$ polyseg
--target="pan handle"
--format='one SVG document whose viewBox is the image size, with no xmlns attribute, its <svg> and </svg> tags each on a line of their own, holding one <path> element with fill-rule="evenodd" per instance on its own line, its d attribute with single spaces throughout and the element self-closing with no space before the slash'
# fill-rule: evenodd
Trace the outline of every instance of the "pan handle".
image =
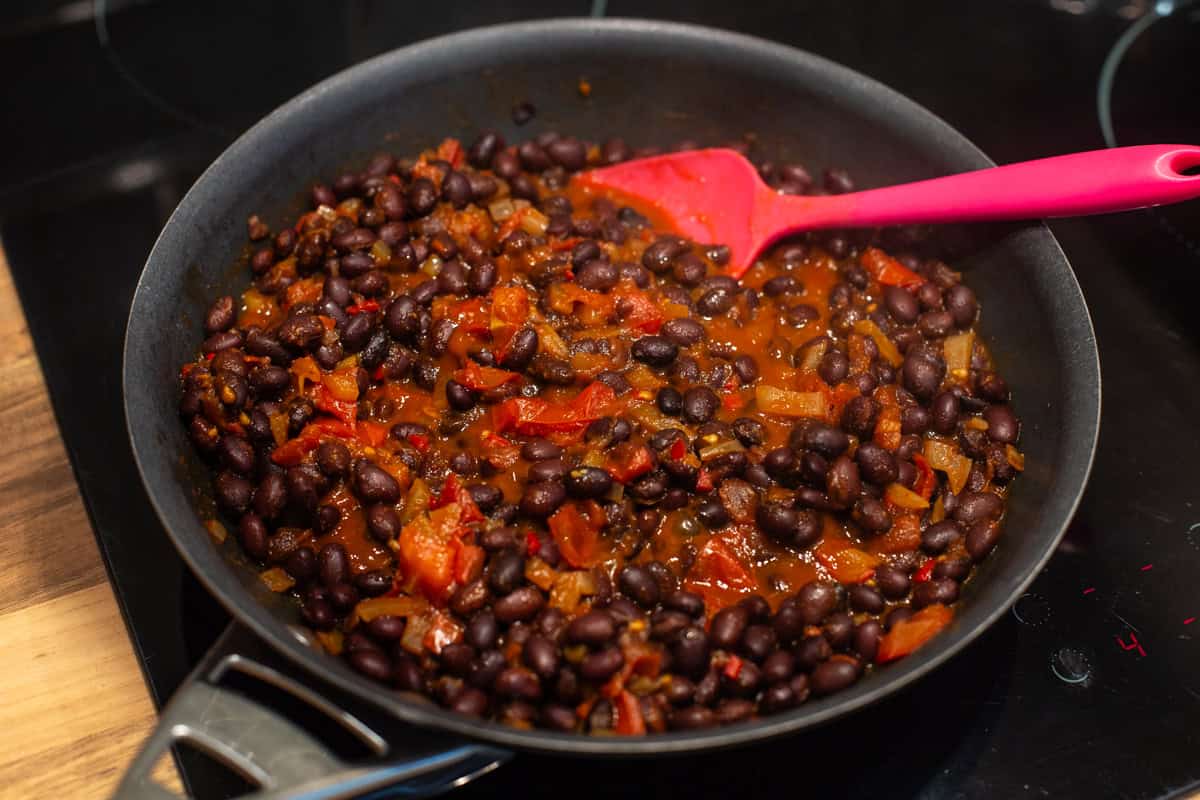
<svg viewBox="0 0 1200 800">
<path fill-rule="evenodd" d="M 258 789 L 242 797 L 258 800 L 334 800 L 357 797 L 404 782 L 406 797 L 428 797 L 461 785 L 500 766 L 512 756 L 508 751 L 421 731 L 421 737 L 382 735 L 362 718 L 269 663 L 270 658 L 253 658 L 238 651 L 260 649 L 247 632 L 231 624 L 198 667 L 192 672 L 164 708 L 158 724 L 120 782 L 114 797 L 118 800 L 177 800 L 181 796 L 154 780 L 150 774 L 159 760 L 176 744 L 186 744 L 243 777 Z M 252 679 L 241 684 L 263 683 L 323 714 L 345 731 L 368 755 L 352 762 L 339 756 L 322 740 L 250 690 L 234 689 L 227 685 L 236 676 Z"/>
</svg>

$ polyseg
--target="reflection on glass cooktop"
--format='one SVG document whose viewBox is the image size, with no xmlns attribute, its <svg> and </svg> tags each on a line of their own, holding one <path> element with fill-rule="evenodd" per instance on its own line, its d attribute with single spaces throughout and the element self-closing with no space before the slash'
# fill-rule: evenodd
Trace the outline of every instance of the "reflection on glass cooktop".
<svg viewBox="0 0 1200 800">
<path fill-rule="evenodd" d="M 9 145 L 0 151 L 0 230 L 89 512 L 154 695 L 162 703 L 221 629 L 226 617 L 183 566 L 153 517 L 132 464 L 120 409 L 119 360 L 125 313 L 143 260 L 166 217 L 195 177 L 234 135 L 278 103 L 341 67 L 407 42 L 469 26 L 558 14 L 586 15 L 597 4 L 612 15 L 637 14 L 715 25 L 783 41 L 850 65 L 905 92 L 944 117 L 1000 162 L 1103 146 L 1095 99 L 1102 66 L 1124 31 L 1167 7 L 1133 0 L 1020 0 L 987 4 L 932 0 L 920 6 L 836 0 L 806 3 L 588 2 L 439 3 L 436 14 L 380 2 L 248 4 L 222 0 L 204 5 L 109 0 L 101 24 L 86 11 L 28 19 L 0 10 L 0 62 L 13 79 L 5 87 Z M 817 795 L 951 798 L 981 796 L 1164 797 L 1200 782 L 1199 598 L 1194 589 L 1200 564 L 1200 512 L 1191 501 L 1200 431 L 1193 400 L 1200 381 L 1196 296 L 1200 205 L 1052 225 L 1078 273 L 1095 319 L 1106 381 L 1101 443 L 1088 492 L 1060 551 L 1008 615 L 968 650 L 911 690 L 816 732 L 725 754 L 631 765 L 523 756 L 461 791 L 466 795 L 599 796 L 618 784 L 671 795 L 734 796 L 791 789 Z M 1121 144 L 1162 140 L 1198 141 L 1195 71 L 1178 66 L 1197 41 L 1194 11 L 1177 2 L 1172 17 L 1142 24 L 1114 71 L 1112 127 Z M 203 796 L 222 796 L 204 765 L 187 764 L 188 782 Z"/>
</svg>

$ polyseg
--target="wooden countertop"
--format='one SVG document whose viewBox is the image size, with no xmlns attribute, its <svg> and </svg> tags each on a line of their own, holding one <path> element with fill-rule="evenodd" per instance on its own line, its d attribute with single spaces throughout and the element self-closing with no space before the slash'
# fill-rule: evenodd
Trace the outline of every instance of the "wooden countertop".
<svg viewBox="0 0 1200 800">
<path fill-rule="evenodd" d="M 0 626 L 0 703 L 0 798 L 107 798 L 154 723 L 155 713 L 86 514 L 55 421 L 38 361 L 6 260 L 0 248 L 0 366 L 6 397 L 0 412 Z M 170 765 L 155 776 L 178 790 L 178 779 Z"/>
</svg>

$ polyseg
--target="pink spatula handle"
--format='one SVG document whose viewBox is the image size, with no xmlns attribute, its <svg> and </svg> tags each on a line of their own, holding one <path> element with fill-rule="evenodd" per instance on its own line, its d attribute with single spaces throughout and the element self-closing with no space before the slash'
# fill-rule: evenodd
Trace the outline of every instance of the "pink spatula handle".
<svg viewBox="0 0 1200 800">
<path fill-rule="evenodd" d="M 1185 145 L 1146 145 L 1091 151 L 1019 163 L 918 182 L 821 199 L 822 203 L 805 203 L 802 198 L 785 198 L 773 221 L 788 226 L 792 217 L 797 228 L 882 225 L 1003 220 L 1076 216 L 1113 212 L 1182 201 L 1200 196 L 1200 174 L 1187 174 L 1183 171 L 1200 166 L 1200 147 Z"/>
</svg>

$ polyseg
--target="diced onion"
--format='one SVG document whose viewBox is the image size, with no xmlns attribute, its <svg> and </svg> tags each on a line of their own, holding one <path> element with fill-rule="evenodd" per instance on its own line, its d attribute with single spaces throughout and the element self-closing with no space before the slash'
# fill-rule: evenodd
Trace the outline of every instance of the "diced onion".
<svg viewBox="0 0 1200 800">
<path fill-rule="evenodd" d="M 878 348 L 880 356 L 886 360 L 892 367 L 899 367 L 903 362 L 903 357 L 895 344 L 878 326 L 875 322 L 869 319 L 863 319 L 854 323 L 853 327 L 854 331 L 863 335 L 870 336 Z"/>
<path fill-rule="evenodd" d="M 811 373 L 816 371 L 821 360 L 828 348 L 829 342 L 827 338 L 821 337 L 803 348 L 803 357 L 797 369 L 802 373 Z"/>
<path fill-rule="evenodd" d="M 759 410 L 768 413 L 794 417 L 809 417 L 824 418 L 827 414 L 828 405 L 825 394 L 821 392 L 800 392 L 781 389 L 772 386 L 760 384 L 755 388 L 755 397 Z"/>
<path fill-rule="evenodd" d="M 279 567 L 272 567 L 260 573 L 260 578 L 267 587 L 272 591 L 280 593 L 287 591 L 295 584 L 294 580 L 286 571 Z"/>
<path fill-rule="evenodd" d="M 209 519 L 204 522 L 204 526 L 209 532 L 213 539 L 218 543 L 222 543 L 226 540 L 228 533 L 226 527 L 218 519 Z"/>
<path fill-rule="evenodd" d="M 974 345 L 974 334 L 971 330 L 963 333 L 950 336 L 945 339 L 943 345 L 944 355 L 947 366 L 947 374 L 952 378 L 959 381 L 965 381 L 969 373 L 970 363 Z"/>
<path fill-rule="evenodd" d="M 744 451 L 745 449 L 741 442 L 736 439 L 727 439 L 706 447 L 701 450 L 699 454 L 702 461 L 706 462 L 718 457 L 731 453 Z"/>
<path fill-rule="evenodd" d="M 543 560 L 535 556 L 527 561 L 524 572 L 525 578 L 542 590 L 545 591 L 549 590 L 557 578 L 559 573 Z"/>
<path fill-rule="evenodd" d="M 1013 468 L 1019 471 L 1023 471 L 1025 462 L 1024 455 L 1011 444 L 1006 444 L 1005 448 L 1006 460 Z"/>
<path fill-rule="evenodd" d="M 891 483 L 885 491 L 885 499 L 898 507 L 913 510 L 921 510 L 929 507 L 928 500 L 898 483 Z"/>
<path fill-rule="evenodd" d="M 931 439 L 925 442 L 924 455 L 931 468 L 944 472 L 947 476 L 952 493 L 958 494 L 967 483 L 972 465 L 972 461 L 961 454 L 956 444 L 948 441 Z"/>
<path fill-rule="evenodd" d="M 540 236 L 544 234 L 549 224 L 549 219 L 543 214 L 535 208 L 529 207 L 522 214 L 519 221 L 519 227 L 528 234 L 536 236 Z"/>
</svg>

